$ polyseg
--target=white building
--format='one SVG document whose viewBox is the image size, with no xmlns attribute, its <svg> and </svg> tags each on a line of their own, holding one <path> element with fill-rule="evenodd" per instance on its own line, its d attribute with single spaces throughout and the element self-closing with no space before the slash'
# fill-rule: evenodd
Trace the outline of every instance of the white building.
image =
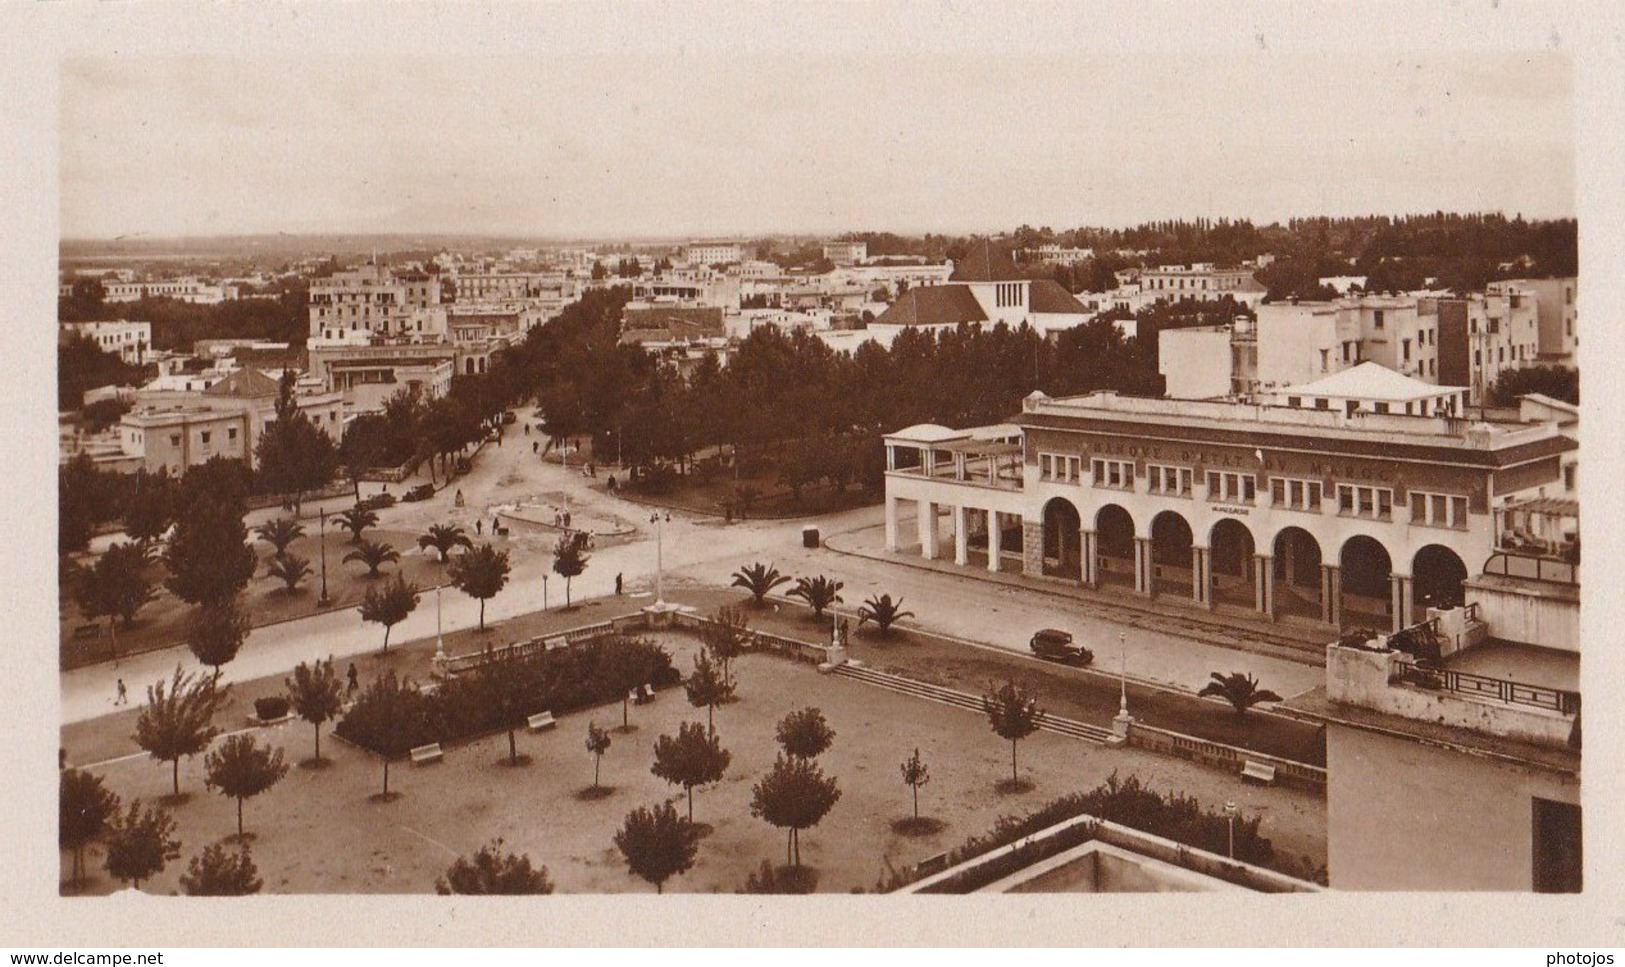
<svg viewBox="0 0 1625 967">
<path fill-rule="evenodd" d="M 954 269 L 946 284 L 911 287 L 868 327 L 883 344 L 889 345 L 905 329 L 949 330 L 962 324 L 975 323 L 991 326 L 1002 323 L 1015 327 L 1025 323 L 1047 336 L 1081 325 L 1093 317 L 1087 308 L 1055 281 L 1024 279 L 1007 254 L 986 241 L 980 241 Z"/>
<path fill-rule="evenodd" d="M 215 304 L 225 300 L 224 290 L 220 286 L 204 284 L 195 278 L 188 277 L 178 279 L 154 281 L 103 281 L 103 302 L 131 302 L 146 298 L 162 297 L 195 304 Z"/>
<path fill-rule="evenodd" d="M 441 306 L 441 288 L 438 276 L 417 272 L 392 273 L 386 267 L 370 264 L 352 270 L 336 272 L 331 277 L 311 279 L 309 291 L 310 341 L 318 344 L 359 345 L 373 337 L 433 341 L 444 337 L 444 314 L 427 311 Z"/>
<path fill-rule="evenodd" d="M 142 366 L 147 360 L 152 340 L 151 324 L 147 322 L 119 321 L 65 322 L 59 325 L 59 344 L 65 344 L 74 335 L 90 340 L 104 352 L 117 355 L 126 363 Z"/>
<path fill-rule="evenodd" d="M 743 261 L 743 253 L 740 245 L 736 243 L 708 242 L 694 242 L 685 247 L 683 251 L 683 260 L 691 265 L 713 265 L 737 263 Z"/>
<path fill-rule="evenodd" d="M 822 247 L 823 257 L 838 266 L 848 266 L 861 262 L 867 258 L 867 243 L 860 241 L 833 241 L 824 243 Z"/>
<path fill-rule="evenodd" d="M 1216 301 L 1227 296 L 1250 306 L 1256 306 L 1268 291 L 1254 279 L 1251 268 L 1220 268 L 1212 263 L 1194 263 L 1186 266 L 1168 265 L 1140 270 L 1138 280 L 1142 291 L 1156 301 L 1176 301 L 1187 298 L 1208 301 Z"/>
<path fill-rule="evenodd" d="M 1538 362 L 1544 365 L 1558 365 L 1573 369 L 1578 367 L 1577 296 L 1577 279 L 1573 277 L 1544 279 L 1524 279 L 1491 283 L 1486 288 L 1487 294 L 1505 294 L 1515 291 L 1532 293 L 1536 302 L 1537 323 L 1539 332 L 1538 349 Z"/>
<path fill-rule="evenodd" d="M 1094 256 L 1093 250 L 1089 248 L 1064 248 L 1056 244 L 1046 244 L 1033 249 L 1028 250 L 1028 255 L 1040 262 L 1070 266 L 1091 260 Z"/>
</svg>

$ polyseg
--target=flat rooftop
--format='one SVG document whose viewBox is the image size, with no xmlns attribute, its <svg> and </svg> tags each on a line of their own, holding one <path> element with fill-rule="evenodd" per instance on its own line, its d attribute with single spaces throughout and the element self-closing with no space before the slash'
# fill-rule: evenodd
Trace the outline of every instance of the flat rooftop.
<svg viewBox="0 0 1625 967">
<path fill-rule="evenodd" d="M 1491 637 L 1478 644 L 1450 656 L 1443 664 L 1450 669 L 1487 677 L 1507 680 L 1547 688 L 1569 691 L 1580 691 L 1579 665 L 1581 657 L 1576 653 Z"/>
</svg>

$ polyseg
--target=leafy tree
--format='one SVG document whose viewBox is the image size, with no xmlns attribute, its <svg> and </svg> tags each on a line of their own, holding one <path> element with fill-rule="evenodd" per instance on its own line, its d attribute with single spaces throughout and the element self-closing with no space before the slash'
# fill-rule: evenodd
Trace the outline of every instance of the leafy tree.
<svg viewBox="0 0 1625 967">
<path fill-rule="evenodd" d="M 211 723 L 229 688 L 217 686 L 215 680 L 184 673 L 178 665 L 168 687 L 161 681 L 147 688 L 147 701 L 137 720 L 135 741 L 157 761 L 172 762 L 173 795 L 179 797 L 178 766 L 180 758 L 194 756 L 204 751 L 220 731 Z"/>
<path fill-rule="evenodd" d="M 303 525 L 296 519 L 289 517 L 281 517 L 270 520 L 255 529 L 256 536 L 272 546 L 276 557 L 280 558 L 287 554 L 287 549 L 293 541 L 303 536 L 305 532 Z"/>
<path fill-rule="evenodd" d="M 82 335 L 75 334 L 58 346 L 58 407 L 62 412 L 81 409 L 85 391 L 111 385 L 136 386 L 142 381 L 143 368 L 124 362 L 119 354 L 106 352 L 94 341 Z"/>
<path fill-rule="evenodd" d="M 989 720 L 991 727 L 1000 737 L 1010 741 L 1012 754 L 1012 783 L 1018 782 L 1016 750 L 1018 741 L 1038 730 L 1047 714 L 1038 704 L 1037 699 L 1013 681 L 1008 681 L 992 693 L 982 695 L 982 708 Z"/>
<path fill-rule="evenodd" d="M 629 697 L 633 689 L 649 683 L 656 666 L 654 649 L 639 645 L 653 645 L 646 639 L 638 639 L 623 635 L 609 641 L 600 652 L 598 673 L 621 697 L 623 704 L 623 720 L 622 731 L 629 731 Z"/>
<path fill-rule="evenodd" d="M 780 573 L 775 567 L 758 562 L 733 572 L 731 586 L 745 588 L 751 594 L 755 606 L 761 607 L 767 594 L 780 585 L 791 583 L 791 578 Z"/>
<path fill-rule="evenodd" d="M 286 775 L 287 770 L 282 749 L 258 746 L 251 736 L 240 734 L 227 737 L 219 748 L 205 756 L 206 787 L 237 801 L 237 836 L 243 837 L 243 802 L 268 790 Z"/>
<path fill-rule="evenodd" d="M 235 597 L 247 584 L 256 569 L 258 557 L 248 543 L 240 505 L 228 499 L 221 499 L 205 494 L 192 503 L 178 520 L 163 560 L 172 574 L 165 586 L 180 599 L 191 604 L 222 601 Z"/>
<path fill-rule="evenodd" d="M 910 787 L 913 794 L 913 814 L 915 819 L 919 819 L 919 810 L 918 797 L 920 787 L 928 783 L 930 779 L 928 767 L 922 760 L 917 746 L 911 757 L 900 765 L 903 782 Z"/>
<path fill-rule="evenodd" d="M 812 706 L 787 714 L 777 725 L 776 738 L 786 754 L 799 759 L 813 759 L 829 749 L 837 733 L 829 727 L 820 709 Z"/>
<path fill-rule="evenodd" d="M 842 600 L 838 593 L 845 583 L 823 576 L 812 578 L 798 578 L 794 587 L 788 592 L 788 596 L 802 598 L 814 611 L 815 618 L 821 618 L 825 610 L 833 604 Z"/>
<path fill-rule="evenodd" d="M 1237 671 L 1227 676 L 1216 672 L 1211 673 L 1212 680 L 1197 693 L 1199 697 L 1215 696 L 1223 699 L 1232 705 L 1238 717 L 1245 715 L 1248 709 L 1257 704 L 1279 702 L 1283 700 L 1281 696 L 1267 689 L 1260 689 L 1256 678 L 1250 674 Z"/>
<path fill-rule="evenodd" d="M 867 599 L 859 610 L 859 627 L 869 621 L 873 620 L 882 635 L 886 635 L 895 622 L 906 617 L 914 617 L 914 612 L 902 610 L 902 599 L 893 602 L 889 594 L 882 594 L 877 597 L 873 596 Z"/>
<path fill-rule="evenodd" d="M 545 692 L 546 686 L 540 679 L 536 663 L 520 658 L 504 657 L 493 653 L 477 667 L 474 681 L 484 704 L 492 711 L 491 725 L 506 728 L 509 748 L 509 765 L 520 765 L 516 741 L 516 731 L 526 725 L 528 716 L 534 709 L 535 696 Z"/>
<path fill-rule="evenodd" d="M 369 540 L 362 540 L 354 550 L 347 552 L 342 559 L 342 563 L 359 562 L 365 564 L 368 568 L 367 578 L 379 577 L 381 566 L 386 563 L 400 563 L 400 554 L 388 543 Z"/>
<path fill-rule="evenodd" d="M 127 534 L 144 545 L 149 545 L 164 533 L 174 521 L 178 488 L 176 482 L 169 474 L 167 468 L 162 468 L 157 473 L 149 474 L 144 471 L 138 471 L 134 488 L 126 501 L 124 511 L 124 527 Z"/>
<path fill-rule="evenodd" d="M 655 885 L 658 893 L 663 893 L 663 885 L 666 880 L 691 868 L 697 855 L 699 832 L 695 826 L 679 817 L 669 802 L 651 808 L 640 807 L 628 814 L 621 829 L 614 835 L 614 842 L 625 858 L 630 872 Z"/>
<path fill-rule="evenodd" d="M 777 757 L 774 768 L 754 785 L 750 813 L 776 826 L 787 829 L 787 861 L 800 867 L 799 831 L 817 825 L 841 797 L 835 778 L 825 776 L 813 760 L 789 757 L 782 754 Z"/>
<path fill-rule="evenodd" d="M 404 620 L 413 612 L 419 603 L 420 595 L 416 585 L 405 580 L 404 576 L 397 574 L 394 580 L 381 586 L 368 587 L 360 607 L 360 616 L 364 622 L 380 623 L 385 629 L 382 650 L 386 654 L 390 634 L 394 625 Z"/>
<path fill-rule="evenodd" d="M 1527 394 L 1538 393 L 1575 405 L 1579 405 L 1579 371 L 1552 366 L 1529 366 L 1503 371 L 1485 395 L 1490 406 L 1509 407 L 1518 405 L 1518 397 Z"/>
<path fill-rule="evenodd" d="M 178 520 L 189 516 L 200 501 L 207 499 L 223 504 L 239 521 L 246 512 L 246 500 L 252 489 L 253 473 L 242 459 L 215 456 L 201 464 L 188 467 L 179 481 L 175 505 Z"/>
<path fill-rule="evenodd" d="M 484 631 L 485 602 L 503 589 L 508 581 L 510 569 L 508 552 L 497 550 L 488 542 L 472 548 L 453 559 L 448 569 L 448 575 L 452 584 L 466 594 L 480 601 L 479 630 Z"/>
<path fill-rule="evenodd" d="M 275 493 L 293 493 L 296 509 L 302 505 L 303 494 L 307 491 L 320 489 L 332 479 L 338 467 L 338 454 L 332 439 L 299 409 L 294 393 L 295 377 L 292 370 L 285 370 L 280 381 L 275 421 L 265 428 L 256 447 L 256 463 L 263 490 Z"/>
<path fill-rule="evenodd" d="M 552 570 L 566 579 L 567 608 L 571 607 L 571 584 L 573 577 L 578 576 L 585 571 L 590 557 L 585 548 L 585 534 L 578 532 L 566 532 L 559 539 L 555 547 Z"/>
<path fill-rule="evenodd" d="M 221 666 L 233 660 L 240 649 L 250 630 L 249 618 L 242 610 L 234 598 L 202 603 L 189 614 L 186 625 L 185 640 L 188 647 L 201 664 L 213 666 L 215 678 L 219 678 Z"/>
<path fill-rule="evenodd" d="M 99 838 L 107 831 L 110 818 L 119 811 L 119 798 L 104 787 L 102 778 L 86 771 L 68 769 L 61 772 L 59 799 L 59 847 L 73 851 L 71 882 L 76 887 L 80 884 L 84 870 L 83 853 L 85 846 Z"/>
<path fill-rule="evenodd" d="M 599 774 L 602 756 L 607 752 L 611 745 L 611 737 L 609 731 L 597 727 L 595 723 L 589 722 L 586 738 L 586 748 L 594 757 L 595 764 L 594 778 L 592 788 L 596 791 L 599 787 Z"/>
<path fill-rule="evenodd" d="M 363 507 L 359 504 L 336 515 L 336 520 L 339 526 L 350 531 L 352 535 L 350 543 L 355 544 L 361 542 L 362 535 L 366 529 L 376 526 L 378 522 L 378 515 L 373 510 Z"/>
<path fill-rule="evenodd" d="M 459 857 L 435 884 L 436 892 L 441 895 L 542 895 L 554 893 L 554 886 L 545 867 L 533 867 L 527 855 L 502 852 L 504 841 L 500 837 L 483 847 L 471 857 Z"/>
<path fill-rule="evenodd" d="M 74 597 L 86 618 L 108 617 L 113 655 L 117 656 L 117 630 L 119 621 L 126 628 L 130 627 L 138 611 L 157 595 L 144 573 L 148 562 L 147 552 L 141 545 L 133 543 L 112 544 L 91 567 L 80 571 L 72 586 Z"/>
<path fill-rule="evenodd" d="M 454 524 L 435 524 L 430 526 L 424 534 L 418 537 L 417 542 L 420 549 L 426 550 L 432 547 L 439 552 L 440 564 L 448 564 L 450 552 L 455 548 L 460 546 L 466 549 L 472 549 L 473 544 L 462 527 Z"/>
<path fill-rule="evenodd" d="M 115 814 L 109 827 L 105 867 L 108 873 L 119 880 L 131 882 L 138 889 L 142 881 L 163 871 L 169 861 L 178 858 L 180 843 L 173 837 L 178 824 L 165 809 L 149 807 L 143 811 L 140 799 L 130 802 L 127 813 Z"/>
<path fill-rule="evenodd" d="M 735 684 L 726 674 L 719 663 L 712 660 L 709 650 L 703 648 L 696 657 L 694 671 L 684 681 L 685 692 L 690 703 L 694 708 L 705 707 L 708 713 L 708 729 L 714 734 L 714 707 L 728 700 L 734 694 Z"/>
<path fill-rule="evenodd" d="M 291 553 L 272 556 L 267 563 L 266 576 L 282 581 L 285 585 L 284 592 L 291 595 L 296 592 L 298 584 L 313 573 L 310 563 L 306 558 Z"/>
<path fill-rule="evenodd" d="M 741 607 L 721 606 L 711 615 L 711 621 L 698 627 L 705 648 L 715 660 L 721 662 L 723 679 L 732 685 L 731 662 L 743 653 L 749 634 L 745 613 Z"/>
<path fill-rule="evenodd" d="M 223 843 L 215 843 L 206 847 L 202 853 L 190 859 L 187 872 L 179 878 L 183 893 L 190 896 L 245 896 L 258 893 L 263 886 L 247 843 L 242 843 L 236 851 L 228 852 Z"/>
<path fill-rule="evenodd" d="M 366 733 L 366 745 L 378 754 L 383 766 L 382 797 L 390 798 L 389 780 L 391 760 L 408 754 L 412 748 L 436 739 L 437 724 L 429 720 L 433 710 L 426 707 L 426 699 L 412 680 L 398 677 L 393 670 L 388 670 L 372 682 L 357 699 L 355 705 L 341 724 L 341 728 L 350 728 L 353 719 L 365 721 L 367 727 L 358 730 Z"/>
<path fill-rule="evenodd" d="M 342 708 L 342 695 L 343 683 L 330 658 L 325 661 L 302 662 L 294 668 L 292 677 L 286 678 L 284 684 L 291 707 L 301 719 L 312 724 L 314 729 L 314 762 L 320 763 L 320 734 L 322 724 L 335 718 Z"/>
<path fill-rule="evenodd" d="M 731 753 L 721 746 L 718 736 L 696 723 L 684 723 L 680 725 L 677 736 L 661 735 L 654 745 L 655 758 L 650 771 L 670 784 L 683 786 L 688 796 L 688 821 L 693 822 L 693 790 L 695 786 L 706 785 L 720 781 L 731 761 Z"/>
</svg>

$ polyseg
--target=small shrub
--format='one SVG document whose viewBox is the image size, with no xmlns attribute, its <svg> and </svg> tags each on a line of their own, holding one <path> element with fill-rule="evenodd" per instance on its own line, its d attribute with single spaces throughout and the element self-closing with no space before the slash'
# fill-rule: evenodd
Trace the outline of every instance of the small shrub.
<svg viewBox="0 0 1625 967">
<path fill-rule="evenodd" d="M 284 696 L 269 696 L 254 700 L 255 716 L 262 721 L 270 721 L 279 719 L 287 715 L 290 709 L 290 701 Z"/>
</svg>

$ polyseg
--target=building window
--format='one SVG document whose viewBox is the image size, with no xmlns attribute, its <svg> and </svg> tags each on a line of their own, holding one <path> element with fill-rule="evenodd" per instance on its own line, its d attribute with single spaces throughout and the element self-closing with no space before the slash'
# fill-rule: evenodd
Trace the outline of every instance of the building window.
<svg viewBox="0 0 1625 967">
<path fill-rule="evenodd" d="M 1271 478 L 1270 483 L 1272 499 L 1274 507 L 1319 513 L 1321 507 L 1322 485 L 1320 481 L 1286 478 Z"/>
<path fill-rule="evenodd" d="M 1289 396 L 1287 401 L 1289 406 L 1295 408 L 1300 408 L 1302 404 L 1302 398 L 1299 396 Z"/>
<path fill-rule="evenodd" d="M 1389 403 L 1380 401 L 1374 403 L 1374 409 L 1377 414 L 1389 414 Z"/>
<path fill-rule="evenodd" d="M 1341 515 L 1380 520 L 1390 520 L 1392 515 L 1392 490 L 1387 488 L 1379 488 L 1351 485 L 1339 485 L 1338 490 L 1339 511 Z"/>
<path fill-rule="evenodd" d="M 1056 480 L 1066 482 L 1077 482 L 1081 480 L 1081 458 L 1045 453 L 1039 454 L 1040 480 Z"/>
<path fill-rule="evenodd" d="M 1571 492 L 1575 490 L 1577 464 L 1569 464 L 1563 468 L 1563 477 L 1565 490 Z"/>
<path fill-rule="evenodd" d="M 1148 465 L 1147 470 L 1148 488 L 1150 493 L 1171 496 L 1189 497 L 1192 493 L 1193 483 L 1193 471 L 1187 468 L 1159 465 Z"/>
<path fill-rule="evenodd" d="M 1581 893 L 1583 880 L 1581 806 L 1533 797 L 1532 802 L 1532 886 L 1536 893 Z"/>
<path fill-rule="evenodd" d="M 1315 401 L 1315 408 L 1319 410 L 1325 410 L 1329 409 L 1329 400 L 1325 398 L 1317 398 Z"/>
<path fill-rule="evenodd" d="M 1134 481 L 1134 467 L 1131 461 L 1095 459 L 1091 464 L 1093 485 L 1097 487 L 1107 487 L 1119 489 L 1132 489 Z"/>
<path fill-rule="evenodd" d="M 1459 529 L 1465 529 L 1468 525 L 1466 497 L 1417 491 L 1410 491 L 1411 524 Z"/>
<path fill-rule="evenodd" d="M 1254 475 L 1211 471 L 1207 473 L 1208 499 L 1212 501 L 1249 504 L 1254 503 L 1256 482 Z"/>
<path fill-rule="evenodd" d="M 180 446 L 181 440 L 180 434 L 170 434 L 170 445 L 176 447 Z"/>
<path fill-rule="evenodd" d="M 234 442 L 237 440 L 238 432 L 237 428 L 228 428 L 228 440 Z"/>
</svg>

